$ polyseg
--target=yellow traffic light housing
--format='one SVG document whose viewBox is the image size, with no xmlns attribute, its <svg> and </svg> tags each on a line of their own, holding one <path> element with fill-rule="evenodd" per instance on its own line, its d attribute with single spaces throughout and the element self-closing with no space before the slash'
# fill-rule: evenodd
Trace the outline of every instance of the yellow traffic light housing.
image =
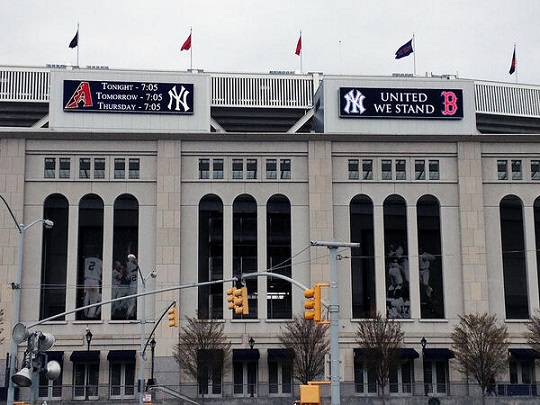
<svg viewBox="0 0 540 405">
<path fill-rule="evenodd" d="M 321 301 L 321 287 L 327 287 L 330 285 L 327 283 L 320 283 L 315 285 L 313 289 L 308 289 L 304 291 L 304 297 L 306 298 L 304 306 L 307 311 L 305 311 L 304 318 L 307 320 L 313 320 L 318 323 L 329 323 L 325 321 L 321 321 L 322 304 Z"/>
<path fill-rule="evenodd" d="M 241 287 L 239 290 L 237 287 L 233 293 L 234 297 L 234 311 L 236 315 L 249 315 L 248 294 L 247 287 Z"/>
<path fill-rule="evenodd" d="M 178 327 L 178 312 L 176 306 L 174 306 L 168 309 L 168 323 L 169 327 Z"/>
<path fill-rule="evenodd" d="M 233 287 L 226 290 L 228 306 L 228 309 L 233 310 L 234 310 L 234 305 L 235 293 L 236 289 L 237 288 Z"/>
</svg>

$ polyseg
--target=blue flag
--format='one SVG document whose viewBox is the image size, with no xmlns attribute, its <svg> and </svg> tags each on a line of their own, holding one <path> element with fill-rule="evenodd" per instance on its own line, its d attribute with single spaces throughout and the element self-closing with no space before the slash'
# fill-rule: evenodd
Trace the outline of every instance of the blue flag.
<svg viewBox="0 0 540 405">
<path fill-rule="evenodd" d="M 399 48 L 396 52 L 395 55 L 395 59 L 399 59 L 407 56 L 413 53 L 412 39 L 406 43 Z"/>
</svg>

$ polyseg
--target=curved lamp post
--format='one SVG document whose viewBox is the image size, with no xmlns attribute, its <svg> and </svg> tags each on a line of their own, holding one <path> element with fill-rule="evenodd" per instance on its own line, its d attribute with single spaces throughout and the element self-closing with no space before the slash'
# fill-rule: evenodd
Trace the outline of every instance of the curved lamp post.
<svg viewBox="0 0 540 405">
<path fill-rule="evenodd" d="M 18 241 L 17 266 L 16 281 L 12 282 L 14 309 L 13 307 L 12 325 L 17 325 L 20 320 L 21 288 L 23 265 L 23 255 L 25 232 L 34 225 L 40 223 L 47 229 L 51 229 L 54 225 L 53 221 L 46 219 L 38 219 L 26 225 L 18 222 L 6 200 L 0 194 L 0 198 L 7 208 L 15 224 L 19 234 Z M 7 405 L 13 405 L 14 397 L 14 385 L 12 378 L 16 365 L 18 343 L 12 338 L 11 340 L 10 353 L 9 376 L 9 382 L 7 400 Z"/>
</svg>

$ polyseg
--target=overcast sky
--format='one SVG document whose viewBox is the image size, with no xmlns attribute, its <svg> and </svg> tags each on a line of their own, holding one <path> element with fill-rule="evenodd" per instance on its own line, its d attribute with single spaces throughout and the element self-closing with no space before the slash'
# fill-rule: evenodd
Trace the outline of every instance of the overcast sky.
<svg viewBox="0 0 540 405">
<path fill-rule="evenodd" d="M 69 49 L 68 45 L 80 24 L 79 51 L 79 66 L 107 66 L 113 69 L 132 69 L 185 71 L 190 68 L 190 51 L 179 51 L 192 28 L 192 67 L 210 72 L 243 72 L 266 73 L 272 70 L 295 71 L 302 67 L 304 72 L 318 71 L 325 74 L 388 75 L 395 73 L 413 73 L 415 59 L 417 75 L 434 74 L 451 74 L 473 79 L 516 82 L 516 75 L 508 75 L 514 44 L 517 48 L 517 79 L 519 83 L 540 85 L 540 0 L 249 0 L 3 0 L 0 19 L 0 65 L 41 66 L 48 64 L 77 64 L 77 49 Z M 412 38 L 415 34 L 415 54 L 399 60 L 394 59 L 395 50 Z M 302 33 L 302 57 L 296 56 L 295 51 L 300 29 Z"/>
</svg>

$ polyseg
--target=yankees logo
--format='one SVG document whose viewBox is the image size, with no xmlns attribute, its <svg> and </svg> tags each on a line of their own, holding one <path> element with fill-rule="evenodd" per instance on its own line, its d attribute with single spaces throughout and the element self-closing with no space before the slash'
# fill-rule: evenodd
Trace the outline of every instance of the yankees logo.
<svg viewBox="0 0 540 405">
<path fill-rule="evenodd" d="M 346 101 L 346 105 L 342 110 L 348 114 L 363 114 L 366 110 L 363 104 L 365 97 L 358 89 L 353 89 L 343 96 Z"/>
</svg>

